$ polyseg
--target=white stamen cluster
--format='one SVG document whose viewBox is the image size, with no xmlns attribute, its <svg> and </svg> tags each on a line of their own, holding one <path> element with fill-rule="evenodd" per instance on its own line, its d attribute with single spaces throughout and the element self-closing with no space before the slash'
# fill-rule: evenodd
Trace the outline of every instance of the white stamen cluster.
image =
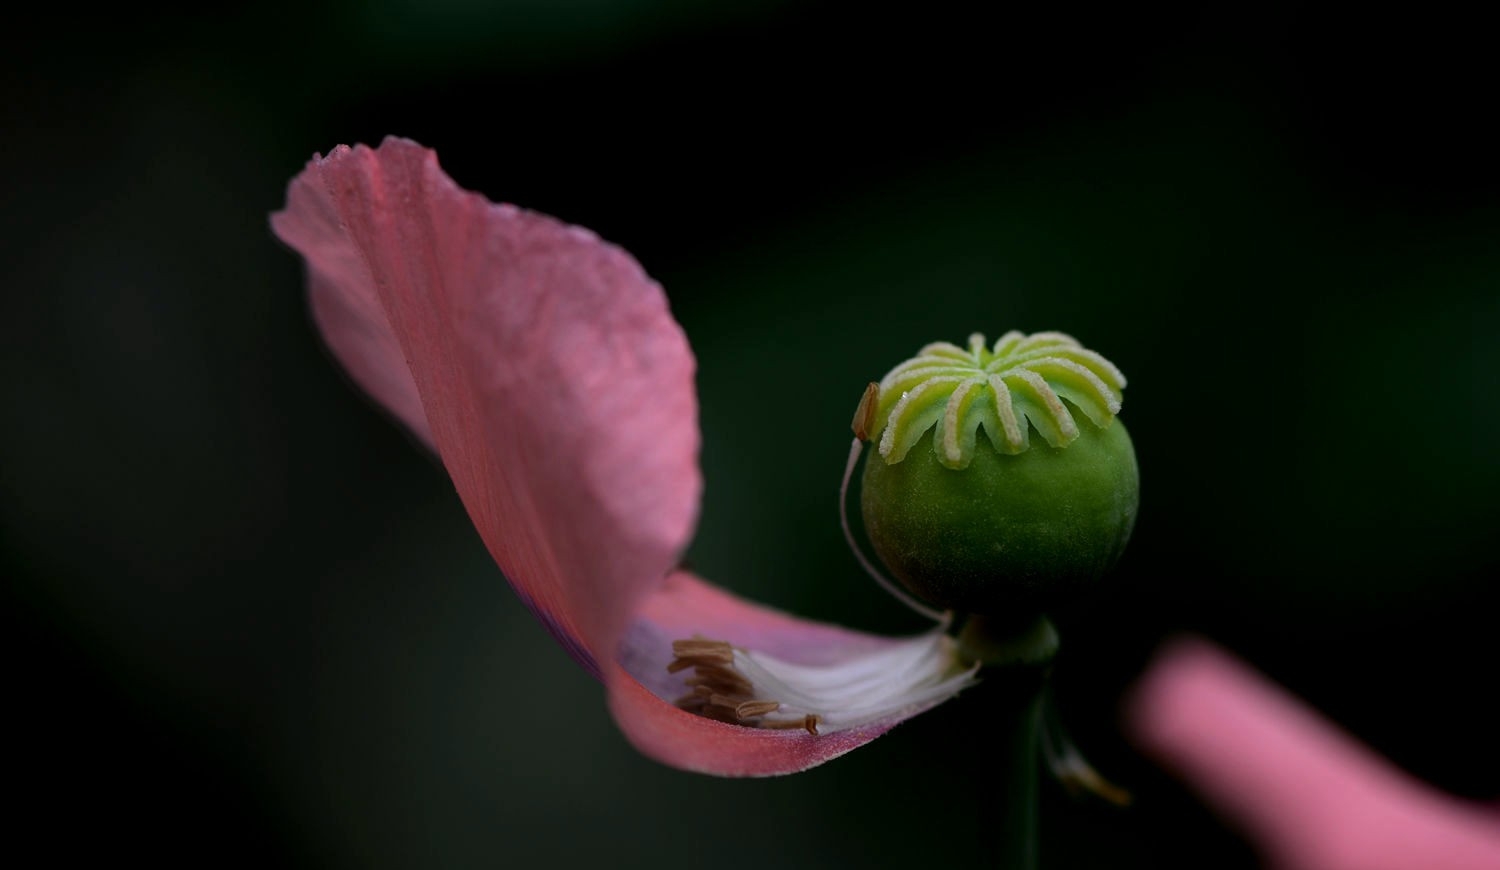
<svg viewBox="0 0 1500 870">
<path fill-rule="evenodd" d="M 1100 427 L 1108 426 L 1120 409 L 1125 377 L 1111 362 L 1061 332 L 1040 332 L 1029 336 L 1012 330 L 988 347 L 981 333 L 970 335 L 967 349 L 943 341 L 927 345 L 915 356 L 892 369 L 879 384 L 878 400 L 870 416 L 867 437 L 878 440 L 880 454 L 889 465 L 900 462 L 929 429 L 936 427 L 933 446 L 941 463 L 953 469 L 966 468 L 974 456 L 977 430 L 982 427 L 996 450 L 1011 455 L 1029 450 L 1029 429 L 1033 426 L 1052 447 L 1064 447 L 1079 436 L 1078 426 L 1064 399 Z"/>
<path fill-rule="evenodd" d="M 972 684 L 977 665 L 966 668 L 957 657 L 953 640 L 937 630 L 830 665 L 797 664 L 714 640 L 694 639 L 673 642 L 674 660 L 667 668 L 672 672 L 693 669 L 685 683 L 692 691 L 677 701 L 678 706 L 721 721 L 753 727 L 806 730 L 812 734 L 845 730 L 943 701 Z"/>
</svg>

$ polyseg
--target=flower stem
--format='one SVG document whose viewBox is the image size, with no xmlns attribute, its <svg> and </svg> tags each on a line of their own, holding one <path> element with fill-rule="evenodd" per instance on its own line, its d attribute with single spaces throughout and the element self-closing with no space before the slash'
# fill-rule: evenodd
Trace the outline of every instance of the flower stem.
<svg viewBox="0 0 1500 870">
<path fill-rule="evenodd" d="M 1000 867 L 1018 870 L 1034 870 L 1038 867 L 1039 843 L 1039 754 L 1038 729 L 1041 707 L 1041 692 L 1035 692 L 1016 707 L 1014 718 L 1009 722 L 996 722 L 1001 732 L 995 736 L 1005 744 L 1012 762 L 1009 769 L 1003 773 L 1000 781 L 998 835 Z"/>
<path fill-rule="evenodd" d="M 1043 616 L 1027 623 L 1001 622 L 974 616 L 965 626 L 958 641 L 961 654 L 985 664 L 985 681 L 990 698 L 987 741 L 993 762 L 998 766 L 989 798 L 994 804 L 993 841 L 998 847 L 999 866 L 1008 870 L 1035 870 L 1039 865 L 1039 771 L 1043 701 L 1052 658 L 1057 648 L 1057 633 Z"/>
</svg>

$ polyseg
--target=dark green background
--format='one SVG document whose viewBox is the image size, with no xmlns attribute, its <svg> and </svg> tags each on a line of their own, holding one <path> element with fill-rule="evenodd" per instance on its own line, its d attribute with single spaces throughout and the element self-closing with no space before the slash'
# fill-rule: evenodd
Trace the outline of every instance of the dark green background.
<svg viewBox="0 0 1500 870">
<path fill-rule="evenodd" d="M 1207 633 L 1246 656 L 1412 771 L 1457 793 L 1494 797 L 1500 717 L 1481 703 L 1494 687 L 1500 244 L 1492 47 L 1474 20 L 1283 16 L 1191 20 L 1028 10 L 981 15 L 942 1 L 875 13 L 866 4 L 644 0 L 506 4 L 343 1 L 171 14 L 62 8 L 6 29 L 0 97 L 4 292 L 0 512 L 6 594 L 8 789 L 24 803 L 8 820 L 13 842 L 53 856 L 340 867 L 704 864 L 723 867 L 988 866 L 986 700 L 981 689 L 816 772 L 770 781 L 724 781 L 678 773 L 638 757 L 611 726 L 599 688 L 534 624 L 488 559 L 441 470 L 343 382 L 308 323 L 299 261 L 271 237 L 265 220 L 311 152 L 398 132 L 434 147 L 459 184 L 587 226 L 630 250 L 663 283 L 699 357 L 707 499 L 690 562 L 731 589 L 798 612 L 875 630 L 914 630 L 915 621 L 863 579 L 840 540 L 834 504 L 852 413 L 864 384 L 929 340 L 1061 328 L 1108 355 L 1131 377 L 1124 412 L 1139 450 L 1144 499 L 1134 541 L 1104 599 L 1058 617 L 1065 644 L 1055 680 L 1065 720 L 1097 765 L 1138 792 L 1134 810 L 1073 804 L 1053 788 L 1043 806 L 1046 867 L 1251 866 L 1251 852 L 1119 736 L 1118 701 L 1157 643 L 1180 630 Z"/>
</svg>

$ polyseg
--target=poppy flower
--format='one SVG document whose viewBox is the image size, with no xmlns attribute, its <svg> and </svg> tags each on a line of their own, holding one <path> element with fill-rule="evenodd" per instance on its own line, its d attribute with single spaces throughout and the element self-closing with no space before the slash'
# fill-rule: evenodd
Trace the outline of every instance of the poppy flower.
<svg viewBox="0 0 1500 870">
<path fill-rule="evenodd" d="M 1403 773 L 1238 660 L 1204 641 L 1183 641 L 1166 649 L 1132 695 L 1130 720 L 1137 742 L 1150 754 L 1183 777 L 1207 801 L 1252 837 L 1275 867 L 1291 870 L 1492 870 L 1500 867 L 1500 808 L 1470 804 L 1437 791 Z"/>
<path fill-rule="evenodd" d="M 273 231 L 306 259 L 312 315 L 327 345 L 354 381 L 439 456 L 488 550 L 525 603 L 574 657 L 605 684 L 610 712 L 627 738 L 644 754 L 675 767 L 718 775 L 771 775 L 801 771 L 848 752 L 969 686 L 974 678 L 941 628 L 912 638 L 888 638 L 799 619 L 736 597 L 677 567 L 698 515 L 701 486 L 694 357 L 661 289 L 628 254 L 586 230 L 460 189 L 440 168 L 434 152 L 405 139 L 387 138 L 377 149 L 340 147 L 311 161 L 289 185 L 286 208 L 272 216 Z"/>
</svg>

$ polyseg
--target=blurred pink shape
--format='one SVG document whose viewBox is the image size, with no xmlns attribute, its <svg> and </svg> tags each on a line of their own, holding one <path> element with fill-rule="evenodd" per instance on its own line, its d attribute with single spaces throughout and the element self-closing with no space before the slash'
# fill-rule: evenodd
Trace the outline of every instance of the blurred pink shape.
<svg viewBox="0 0 1500 870">
<path fill-rule="evenodd" d="M 1129 703 L 1130 724 L 1137 743 L 1184 779 L 1227 819 L 1243 829 L 1275 867 L 1302 870 L 1500 870 L 1500 813 L 1441 794 L 1398 770 L 1287 693 L 1223 651 L 1203 641 L 1185 640 L 1168 647 L 1150 668 Z"/>
<path fill-rule="evenodd" d="M 671 700 L 686 691 L 682 675 L 667 674 L 674 640 L 702 634 L 802 665 L 843 665 L 897 647 L 898 641 L 797 619 L 734 597 L 676 569 L 696 522 L 701 486 L 694 357 L 661 289 L 626 252 L 579 228 L 460 189 L 441 169 L 433 152 L 407 140 L 388 137 L 378 149 L 342 147 L 312 161 L 289 185 L 286 209 L 271 217 L 275 234 L 306 257 L 313 317 L 332 351 L 357 383 L 440 457 L 489 552 L 525 602 L 565 647 L 606 685 L 610 709 L 625 735 L 645 754 L 677 767 L 724 775 L 768 775 L 802 770 L 852 750 L 954 693 L 919 700 L 820 734 L 727 724 L 681 710 Z"/>
</svg>

